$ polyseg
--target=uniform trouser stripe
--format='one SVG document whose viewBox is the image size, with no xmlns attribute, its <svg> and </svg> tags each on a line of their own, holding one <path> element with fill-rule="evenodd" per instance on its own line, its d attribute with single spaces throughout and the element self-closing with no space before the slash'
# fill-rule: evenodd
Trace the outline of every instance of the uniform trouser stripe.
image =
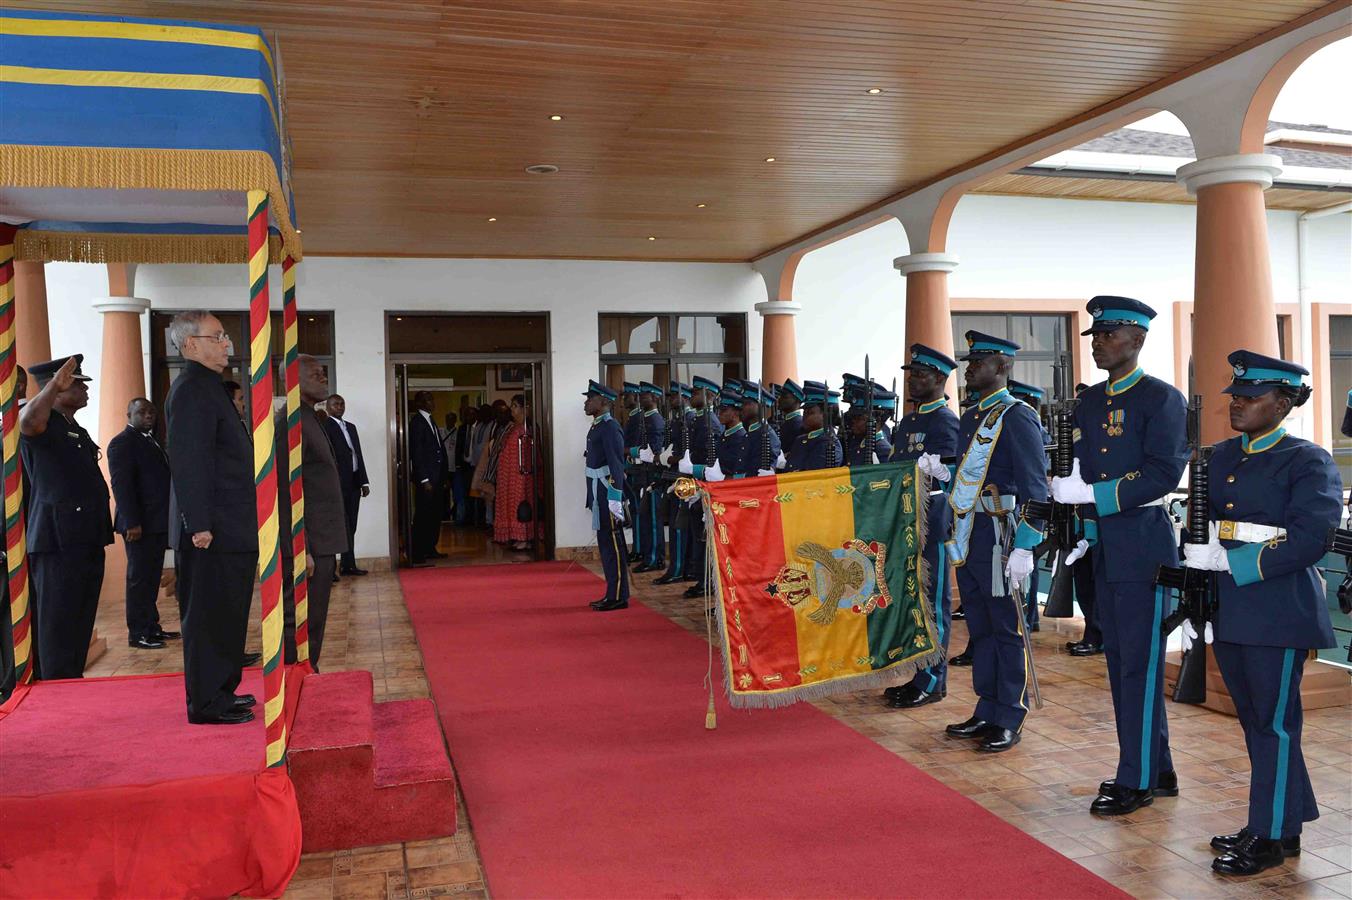
<svg viewBox="0 0 1352 900">
<path fill-rule="evenodd" d="M 941 647 L 947 648 L 946 632 L 943 613 L 941 606 L 943 590 L 947 581 L 946 545 L 940 540 L 937 544 L 937 563 L 932 574 L 934 581 L 932 604 L 938 632 L 939 643 Z M 938 686 L 938 673 L 936 667 L 931 666 L 926 670 L 930 677 L 929 692 L 933 692 Z"/>
<path fill-rule="evenodd" d="M 1276 766 L 1270 838 L 1276 840 L 1282 838 L 1290 749 L 1290 736 L 1284 723 L 1288 701 L 1296 650 L 1287 648 L 1283 656 L 1283 664 L 1278 698 L 1273 719 L 1273 729 L 1278 738 L 1278 749 L 1276 757 Z"/>
<path fill-rule="evenodd" d="M 1141 733 L 1141 779 L 1139 785 L 1140 790 L 1151 789 L 1152 740 L 1157 729 L 1154 722 L 1156 708 L 1157 692 L 1154 688 L 1158 668 L 1161 645 L 1160 631 L 1163 609 L 1164 588 L 1157 587 L 1155 593 L 1153 618 L 1151 630 L 1151 647 L 1145 683 Z"/>
</svg>

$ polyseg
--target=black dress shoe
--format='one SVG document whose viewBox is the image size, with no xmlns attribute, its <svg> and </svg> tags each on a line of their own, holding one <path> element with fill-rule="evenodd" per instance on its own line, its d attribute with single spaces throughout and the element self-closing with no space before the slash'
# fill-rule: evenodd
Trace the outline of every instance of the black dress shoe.
<svg viewBox="0 0 1352 900">
<path fill-rule="evenodd" d="M 700 598 L 704 596 L 705 590 L 703 586 L 696 584 L 686 589 L 682 595 L 684 598 L 691 599 Z"/>
<path fill-rule="evenodd" d="M 1232 852 L 1251 834 L 1247 826 L 1238 832 L 1233 834 L 1214 836 L 1209 843 L 1212 848 L 1222 853 Z M 1284 857 L 1288 858 L 1300 856 L 1300 835 L 1280 839 Z"/>
<path fill-rule="evenodd" d="M 1154 797 L 1175 797 L 1179 796 L 1179 791 L 1176 771 L 1170 770 L 1159 775 L 1156 786 L 1151 790 Z M 1113 778 L 1100 783 L 1098 791 L 1100 795 L 1109 793 L 1117 783 Z"/>
<path fill-rule="evenodd" d="M 1138 790 L 1124 787 L 1115 783 L 1110 786 L 1109 790 L 1100 794 L 1091 804 L 1090 810 L 1092 814 L 1103 816 L 1126 815 L 1142 807 L 1153 804 L 1154 795 L 1151 790 Z"/>
<path fill-rule="evenodd" d="M 604 597 L 597 600 L 590 602 L 589 606 L 594 609 L 606 604 L 609 602 L 608 598 Z"/>
<path fill-rule="evenodd" d="M 682 575 L 675 574 L 661 576 L 654 580 L 654 584 L 663 585 L 679 582 L 684 580 Z"/>
<path fill-rule="evenodd" d="M 254 720 L 255 716 L 251 709 L 235 707 L 218 715 L 210 716 L 189 714 L 189 724 L 220 725 L 230 725 L 243 724 Z"/>
<path fill-rule="evenodd" d="M 1068 642 L 1065 647 L 1070 655 L 1078 657 L 1085 657 L 1099 655 L 1104 652 L 1102 643 L 1096 644 L 1083 641 L 1077 642 Z"/>
<path fill-rule="evenodd" d="M 891 708 L 898 709 L 914 708 L 941 701 L 946 695 L 946 691 L 936 691 L 932 692 L 919 689 L 912 686 L 909 690 L 889 700 L 887 705 Z"/>
<path fill-rule="evenodd" d="M 163 641 L 181 639 L 181 633 L 176 631 L 166 631 L 157 627 L 155 631 L 150 636 L 157 640 Z"/>
<path fill-rule="evenodd" d="M 627 562 L 630 564 L 640 563 L 644 560 L 640 553 L 629 553 L 627 557 Z"/>
<path fill-rule="evenodd" d="M 610 611 L 624 609 L 629 606 L 628 600 L 616 600 L 614 601 L 609 601 L 600 605 L 592 605 L 594 611 Z"/>
<path fill-rule="evenodd" d="M 133 638 L 129 638 L 128 645 L 132 648 L 150 650 L 164 649 L 166 645 L 164 642 L 153 636 L 140 636 Z"/>
<path fill-rule="evenodd" d="M 983 737 L 988 729 L 997 727 L 986 721 L 975 716 L 961 723 L 948 725 L 945 730 L 948 735 L 960 738 L 974 738 Z"/>
<path fill-rule="evenodd" d="M 368 571 L 360 568 L 353 567 L 351 568 L 343 568 L 339 574 L 346 576 L 363 576 L 368 574 Z"/>
<path fill-rule="evenodd" d="M 970 647 L 961 653 L 948 659 L 948 665 L 960 667 L 970 667 L 973 663 L 973 658 Z"/>
<path fill-rule="evenodd" d="M 1021 740 L 1020 732 L 994 726 L 986 731 L 976 750 L 983 752 L 996 753 L 1005 751 L 1018 744 Z"/>
<path fill-rule="evenodd" d="M 338 584 L 341 580 L 341 573 L 335 572 L 331 580 L 331 584 Z"/>
<path fill-rule="evenodd" d="M 242 665 L 245 667 L 252 666 L 260 662 L 262 658 L 262 654 L 257 652 L 252 653 L 245 653 L 242 659 Z"/>
<path fill-rule="evenodd" d="M 957 609 L 952 611 L 951 616 L 951 620 L 965 620 L 965 612 L 961 607 Z"/>
<path fill-rule="evenodd" d="M 1251 876 L 1271 868 L 1281 865 L 1286 855 L 1282 841 L 1261 838 L 1250 831 L 1234 848 L 1215 859 L 1212 864 L 1212 869 L 1221 874 L 1241 876 Z"/>
<path fill-rule="evenodd" d="M 634 573 L 645 573 L 665 569 L 664 565 L 661 566 L 647 563 L 646 562 L 636 566 L 633 570 Z"/>
<path fill-rule="evenodd" d="M 882 699 L 885 703 L 900 695 L 912 689 L 912 684 L 894 686 L 885 689 Z"/>
<path fill-rule="evenodd" d="M 1035 623 L 1027 627 L 1029 632 L 1036 633 L 1040 633 L 1040 624 Z"/>
<path fill-rule="evenodd" d="M 233 708 L 238 709 L 250 709 L 256 705 L 256 699 L 254 695 L 245 693 L 235 696 L 233 703 Z"/>
</svg>

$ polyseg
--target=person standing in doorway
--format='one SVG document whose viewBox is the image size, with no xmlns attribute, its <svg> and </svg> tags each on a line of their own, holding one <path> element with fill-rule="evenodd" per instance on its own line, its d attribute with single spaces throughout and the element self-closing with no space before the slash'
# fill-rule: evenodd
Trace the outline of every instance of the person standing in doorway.
<svg viewBox="0 0 1352 900">
<path fill-rule="evenodd" d="M 322 422 L 336 459 L 347 526 L 347 549 L 342 553 L 340 575 L 365 576 L 367 571 L 357 567 L 354 549 L 355 534 L 360 500 L 370 495 L 370 487 L 357 428 L 345 419 L 346 401 L 340 394 L 331 394 L 324 405 L 329 415 Z"/>
<path fill-rule="evenodd" d="M 501 448 L 498 457 L 495 500 L 494 539 L 500 543 L 510 543 L 511 550 L 528 553 L 539 535 L 536 453 L 535 437 L 523 394 L 515 394 L 510 403 L 511 425 L 500 440 Z"/>
<path fill-rule="evenodd" d="M 453 511 L 454 523 L 459 526 L 473 524 L 472 500 L 469 495 L 470 483 L 473 471 L 472 452 L 472 437 L 477 421 L 477 408 L 467 405 L 462 408 L 461 424 L 456 428 L 450 462 L 448 464 L 452 479 Z"/>
<path fill-rule="evenodd" d="M 432 418 L 433 396 L 430 391 L 423 390 L 416 393 L 413 399 L 414 413 L 410 418 L 407 429 L 414 507 L 410 561 L 413 566 L 422 567 L 430 565 L 430 560 L 445 557 L 436 549 L 439 538 L 441 518 L 441 491 L 446 469 L 443 451 L 437 428 Z"/>
</svg>

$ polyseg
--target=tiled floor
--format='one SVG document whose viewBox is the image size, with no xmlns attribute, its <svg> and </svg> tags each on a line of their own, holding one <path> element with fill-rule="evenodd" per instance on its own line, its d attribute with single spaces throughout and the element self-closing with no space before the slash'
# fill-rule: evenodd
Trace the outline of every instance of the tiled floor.
<svg viewBox="0 0 1352 900">
<path fill-rule="evenodd" d="M 1302 856 L 1253 880 L 1226 879 L 1210 873 L 1210 835 L 1239 828 L 1245 821 L 1248 765 L 1240 730 L 1233 719 L 1198 708 L 1169 704 L 1171 743 L 1183 793 L 1121 819 L 1098 820 L 1086 812 L 1098 782 L 1113 773 L 1117 751 L 1102 658 L 1072 659 L 1060 649 L 1068 636 L 1045 632 L 1035 636 L 1045 708 L 1030 715 L 1020 747 L 990 758 L 942 735 L 943 725 L 968 717 L 973 703 L 969 669 L 954 671 L 947 700 L 915 711 L 887 711 L 874 691 L 818 701 L 817 706 L 1031 835 L 1139 897 L 1352 897 L 1352 707 L 1307 712 L 1304 736 L 1305 754 L 1324 815 L 1305 827 Z M 487 894 L 470 821 L 461 805 L 459 833 L 452 838 L 305 856 L 287 898 L 481 897 Z M 377 701 L 429 696 L 421 660 L 395 574 L 376 573 L 335 586 L 325 646 L 325 669 L 364 668 L 373 671 Z M 105 605 L 98 624 L 111 649 L 89 672 L 90 676 L 178 670 L 182 659 L 176 644 L 165 651 L 132 651 L 125 646 L 121 610 Z M 706 633 L 701 602 L 681 599 L 679 588 L 650 586 L 648 576 L 635 576 L 635 595 L 691 632 Z M 965 628 L 955 622 L 954 651 L 965 647 Z M 259 641 L 256 620 L 249 644 L 256 649 Z M 958 829 L 958 823 L 939 822 L 935 827 Z"/>
</svg>

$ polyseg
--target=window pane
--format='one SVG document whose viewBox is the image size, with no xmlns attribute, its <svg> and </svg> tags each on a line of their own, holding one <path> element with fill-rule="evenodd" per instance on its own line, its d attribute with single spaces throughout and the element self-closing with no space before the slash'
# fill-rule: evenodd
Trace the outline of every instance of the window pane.
<svg viewBox="0 0 1352 900">
<path fill-rule="evenodd" d="M 745 316 L 738 314 L 723 316 L 680 316 L 677 320 L 677 338 L 675 352 L 681 354 L 722 354 L 739 355 L 743 352 L 745 343 Z"/>
<path fill-rule="evenodd" d="M 1335 348 L 1330 355 L 1330 371 L 1329 400 L 1333 431 L 1333 455 L 1339 469 L 1344 486 L 1352 485 L 1352 438 L 1342 436 L 1341 426 L 1345 413 L 1349 389 L 1352 389 L 1352 316 L 1331 316 L 1330 320 L 1331 348 Z"/>
<path fill-rule="evenodd" d="M 665 345 L 668 335 L 670 317 L 665 315 L 603 315 L 599 317 L 601 326 L 600 349 L 601 355 L 666 353 Z"/>
<path fill-rule="evenodd" d="M 692 379 L 697 375 L 707 378 L 721 385 L 726 380 L 730 378 L 743 378 L 743 367 L 739 361 L 721 362 L 678 363 L 676 367 L 680 381 L 686 384 L 692 384 Z"/>
<path fill-rule="evenodd" d="M 960 357 L 964 353 L 967 345 L 965 334 L 969 329 L 998 337 L 1006 337 L 1008 329 L 1007 317 L 1003 314 L 955 313 L 951 316 L 953 331 L 954 345 Z"/>
<path fill-rule="evenodd" d="M 1068 317 L 1059 315 L 1039 315 L 1031 317 L 1032 328 L 1028 341 L 1025 345 L 1025 349 L 1043 351 L 1063 351 L 1068 345 Z"/>
</svg>

